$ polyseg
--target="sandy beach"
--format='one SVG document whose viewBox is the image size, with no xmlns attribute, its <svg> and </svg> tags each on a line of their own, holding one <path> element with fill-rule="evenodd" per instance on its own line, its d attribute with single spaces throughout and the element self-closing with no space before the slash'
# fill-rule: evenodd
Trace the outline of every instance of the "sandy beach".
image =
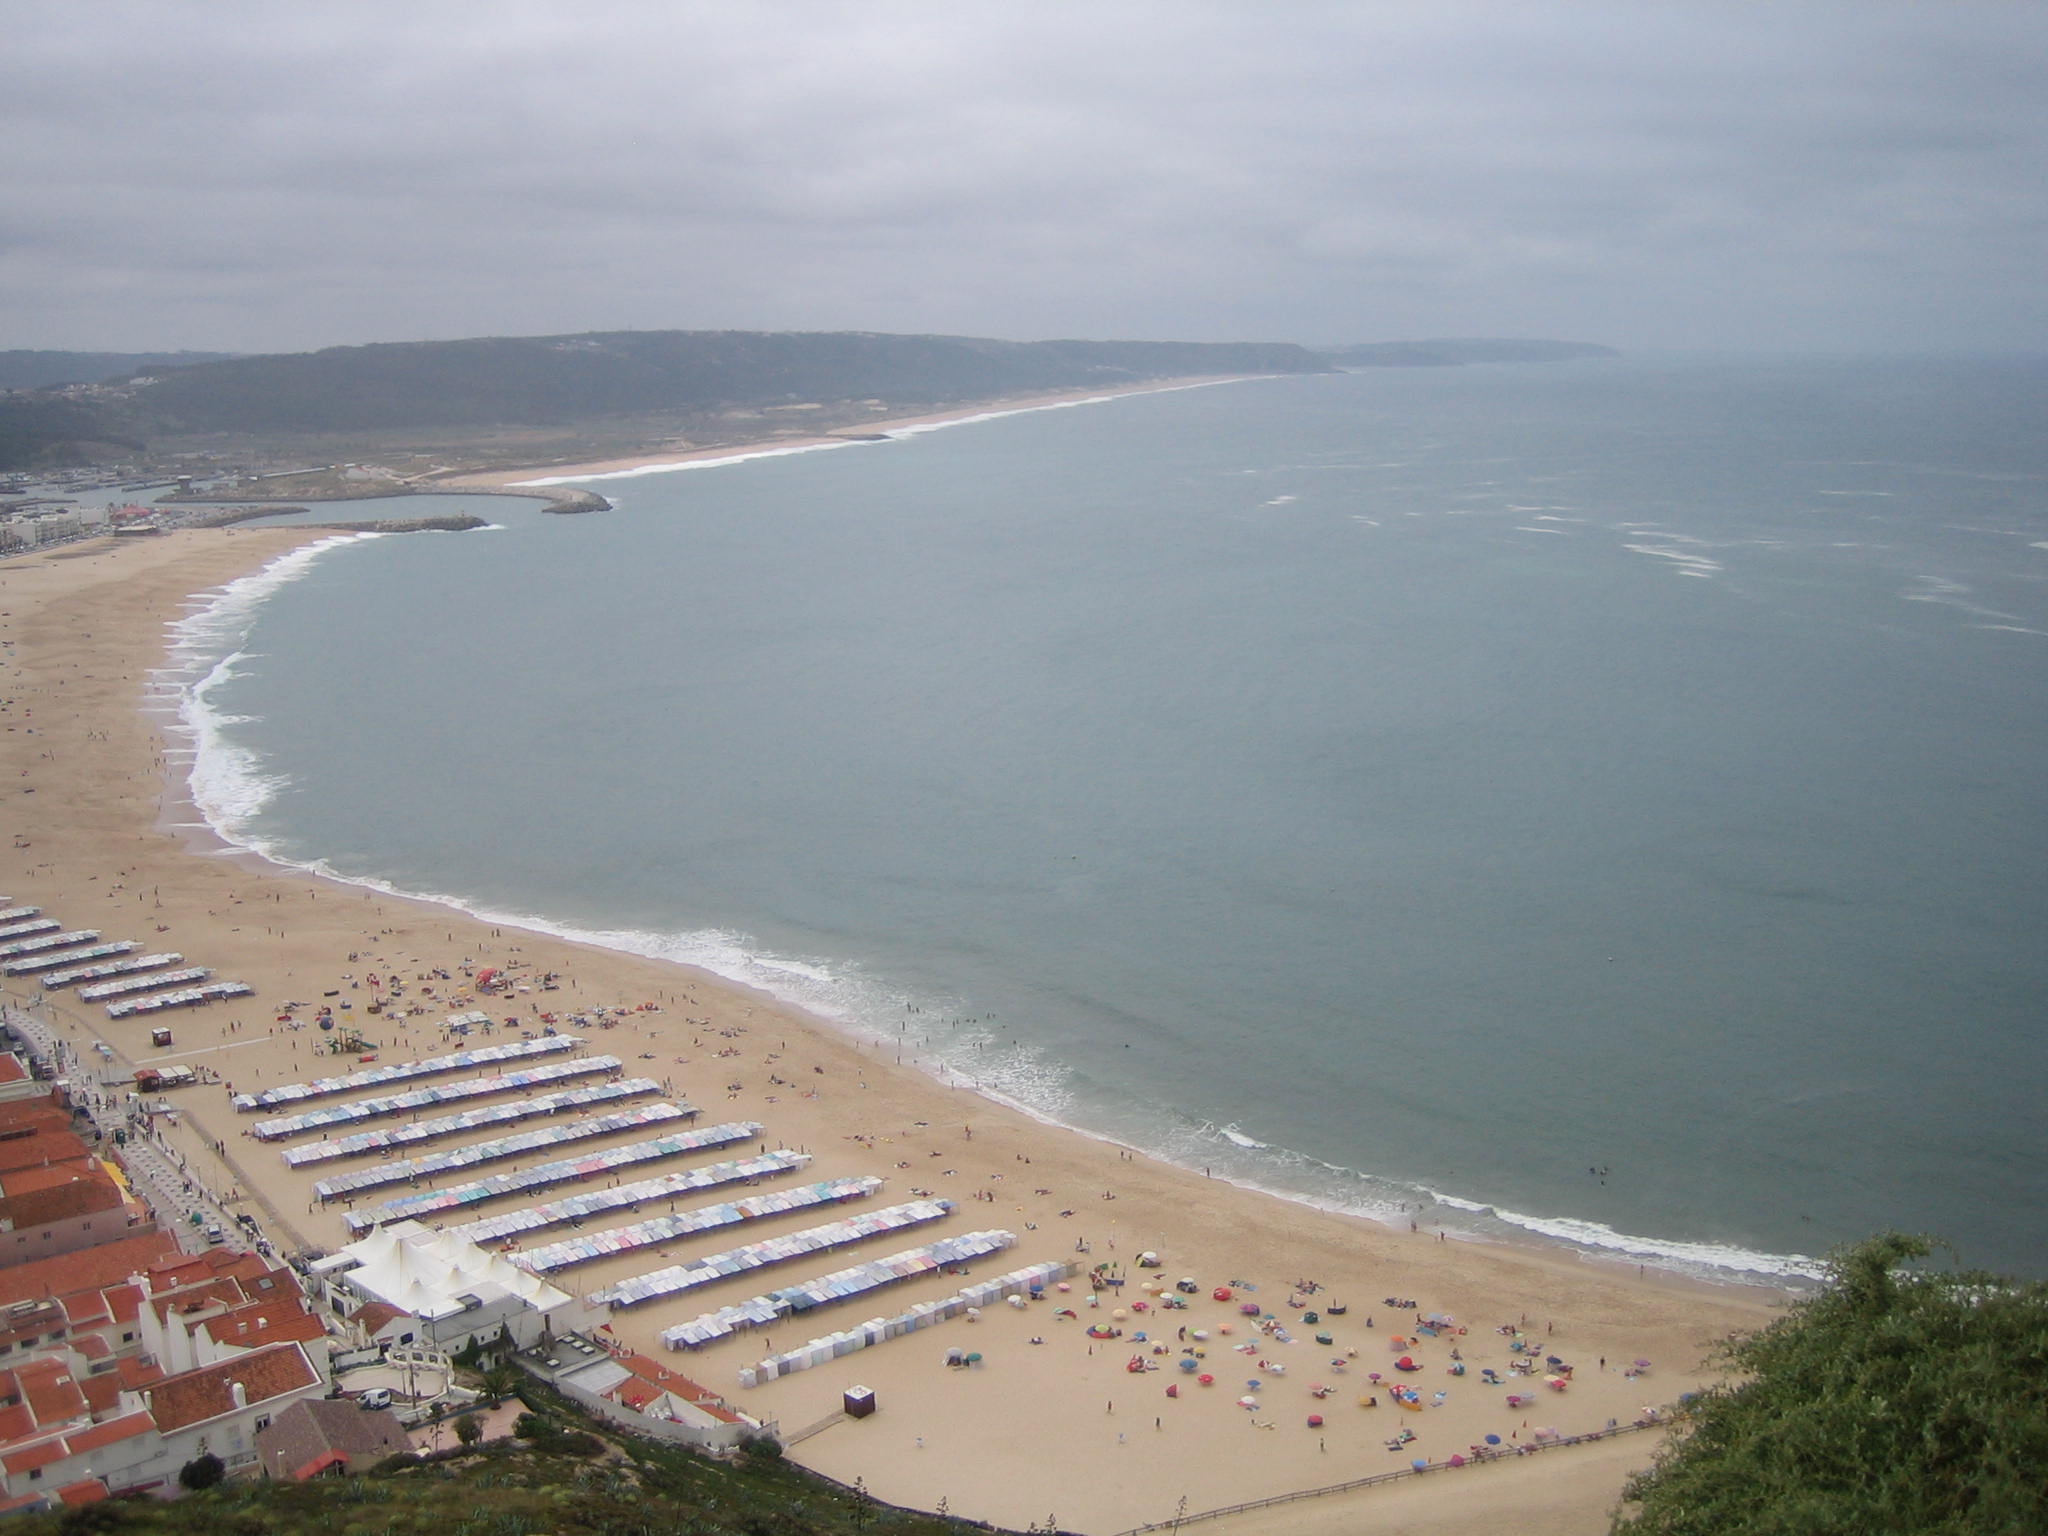
<svg viewBox="0 0 2048 1536">
<path fill-rule="evenodd" d="M 228 1093 L 309 1079 L 349 1064 L 318 1050 L 319 1032 L 278 1024 L 283 1001 L 341 1007 L 386 1064 L 439 1052 L 443 1016 L 480 1005 L 501 1016 L 627 1009 L 586 1038 L 702 1109 L 701 1122 L 760 1120 L 766 1141 L 812 1154 L 804 1180 L 870 1174 L 886 1181 L 868 1208 L 930 1192 L 958 1203 L 943 1224 L 755 1273 L 614 1315 L 614 1331 L 791 1434 L 830 1418 L 851 1383 L 875 1389 L 879 1411 L 803 1438 L 794 1458 L 888 1500 L 997 1522 L 1103 1533 L 1444 1459 L 1496 1434 L 1509 1446 L 1630 1422 L 1694 1384 L 1705 1347 L 1770 1315 L 1770 1293 L 1708 1288 L 1552 1252 L 1458 1242 L 1313 1211 L 1029 1120 L 717 977 L 473 920 L 455 911 L 277 869 L 222 847 L 195 819 L 181 787 L 188 756 L 145 697 L 170 622 L 201 595 L 320 535 L 306 530 L 243 528 L 75 546 L 0 562 L 0 644 L 6 656 L 0 771 L 10 802 L 0 893 L 110 939 L 133 938 L 252 985 L 254 998 L 168 1015 L 176 1046 L 152 1049 L 147 1019 L 116 1021 L 64 992 L 51 1015 L 80 1044 L 106 1040 L 122 1069 L 158 1056 L 216 1072 L 225 1081 L 180 1089 L 179 1142 L 204 1175 L 305 1247 L 346 1242 L 342 1204 L 319 1205 L 310 1185 L 337 1165 L 292 1171 L 230 1106 Z M 658 1333 L 696 1314 L 942 1234 L 1001 1227 L 1016 1245 L 975 1268 L 990 1275 L 1039 1260 L 1111 1265 L 1123 1285 L 1092 1293 L 1086 1279 L 1019 1310 L 1000 1305 L 748 1390 L 738 1372 L 767 1354 L 958 1289 L 960 1278 L 932 1275 L 795 1322 L 671 1355 Z M 1654 1452 L 1655 1430 L 1210 1521 L 1216 1531 L 1603 1532 L 1624 1476 Z M 745 1233 L 567 1270 L 557 1281 L 585 1291 L 684 1257 L 828 1219 L 794 1214 L 754 1222 Z M 1573 1367 L 1563 1391 L 1508 1370 L 1531 1352 Z M 408 1012 L 368 1013 L 372 976 L 402 979 Z M 524 989 L 480 999 L 468 982 L 484 966 L 510 972 Z M 40 996 L 32 977 L 6 979 L 16 1005 Z M 1434 1311 L 1456 1322 L 1420 1338 L 1415 1323 Z M 1415 1387 L 1420 1407 L 1394 1406 L 1393 1383 Z M 952 1347 L 983 1357 L 967 1369 L 941 1363 Z"/>
<path fill-rule="evenodd" d="M 461 474 L 434 481 L 432 489 L 447 492 L 469 489 L 500 489 L 583 481 L 594 477 L 625 476 L 693 464 L 707 463 L 865 440 L 888 433 L 978 419 L 985 416 L 1074 405 L 1133 395 L 1249 381 L 1260 375 L 1216 375 L 1094 388 L 1033 393 L 901 416 L 878 409 L 874 418 L 821 431 L 804 431 L 802 414 L 789 413 L 787 428 L 769 439 L 700 444 L 679 441 L 672 450 L 542 468 L 520 468 Z"/>
</svg>

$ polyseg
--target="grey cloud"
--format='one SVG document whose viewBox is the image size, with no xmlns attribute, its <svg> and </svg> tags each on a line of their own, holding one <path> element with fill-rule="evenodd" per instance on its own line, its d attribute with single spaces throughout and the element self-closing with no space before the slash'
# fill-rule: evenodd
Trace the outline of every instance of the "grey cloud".
<svg viewBox="0 0 2048 1536">
<path fill-rule="evenodd" d="M 1630 346 L 2006 347 L 2048 340 L 2041 286 L 2046 12 L 2002 4 L 1897 5 L 1301 4 L 1280 9 L 1216 3 L 535 4 L 16 8 L 0 70 L 0 129 L 7 137 L 0 285 L 11 346 L 292 348 L 376 339 L 612 327 L 740 326 L 1330 340 L 1457 332 L 1560 334 Z"/>
</svg>

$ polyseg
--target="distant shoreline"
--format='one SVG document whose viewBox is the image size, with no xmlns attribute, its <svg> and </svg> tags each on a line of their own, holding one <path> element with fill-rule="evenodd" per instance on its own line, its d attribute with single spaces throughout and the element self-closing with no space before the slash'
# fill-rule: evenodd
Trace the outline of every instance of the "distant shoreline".
<svg viewBox="0 0 2048 1536">
<path fill-rule="evenodd" d="M 1280 376 L 1268 374 L 1236 374 L 1167 379 L 1107 388 L 1078 389 L 992 398 L 905 416 L 879 416 L 872 421 L 816 433 L 792 431 L 788 434 L 564 465 L 492 470 L 453 476 L 422 492 L 532 491 L 592 479 L 657 473 L 711 463 L 748 459 L 774 453 L 814 450 L 890 439 L 903 430 L 954 424 L 987 417 L 1119 399 L 1135 395 L 1253 381 Z"/>
</svg>

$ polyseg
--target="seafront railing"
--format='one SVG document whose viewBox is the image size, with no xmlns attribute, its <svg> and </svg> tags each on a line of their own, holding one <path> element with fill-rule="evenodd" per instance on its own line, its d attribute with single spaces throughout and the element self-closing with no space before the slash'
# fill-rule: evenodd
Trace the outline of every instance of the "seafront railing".
<svg viewBox="0 0 2048 1536">
<path fill-rule="evenodd" d="M 1666 1427 L 1668 1421 L 1660 1418 L 1634 1421 L 1580 1434 L 1556 1437 L 1512 1447 L 1489 1448 L 1461 1455 L 1457 1465 L 1447 1459 L 1412 1465 L 1338 1483 L 1177 1515 L 1172 1518 L 1128 1528 L 1115 1536 L 1140 1536 L 1159 1531 L 1177 1531 L 1185 1525 L 1426 1475 L 1461 1471 L 1476 1466 L 1523 1457 L 1565 1446 L 1593 1442 L 1640 1430 Z"/>
</svg>

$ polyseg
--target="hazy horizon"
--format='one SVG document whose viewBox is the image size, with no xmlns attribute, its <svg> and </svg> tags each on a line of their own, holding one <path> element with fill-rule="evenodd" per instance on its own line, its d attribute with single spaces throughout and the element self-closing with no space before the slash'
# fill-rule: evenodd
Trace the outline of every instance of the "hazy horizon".
<svg viewBox="0 0 2048 1536">
<path fill-rule="evenodd" d="M 1448 337 L 1548 337 L 1644 351 L 1956 352 L 2048 346 L 2048 295 L 2039 279 L 2048 214 L 2048 9 L 1964 1 L 1939 7 L 1804 0 L 1768 7 L 1450 0 L 1425 12 L 1388 0 L 1304 1 L 1282 17 L 1226 3 L 962 4 L 938 12 L 905 0 L 754 7 L 514 0 L 489 15 L 378 0 L 324 11 L 225 3 L 196 10 L 110 1 L 16 11 L 0 70 L 8 235 L 0 247 L 0 348 L 289 352 L 374 342 L 632 330 L 868 331 L 1049 339 L 1361 341 Z"/>
</svg>

